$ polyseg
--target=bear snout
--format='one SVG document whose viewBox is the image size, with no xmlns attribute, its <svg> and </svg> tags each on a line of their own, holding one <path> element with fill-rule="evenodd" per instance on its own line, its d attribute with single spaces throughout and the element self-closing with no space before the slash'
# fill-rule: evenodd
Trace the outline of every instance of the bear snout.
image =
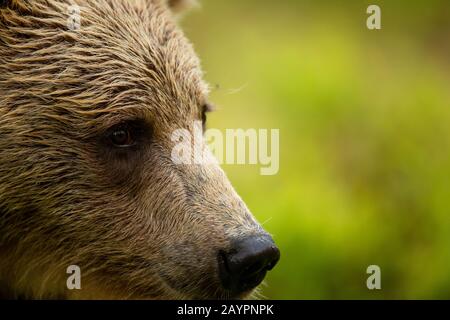
<svg viewBox="0 0 450 320">
<path fill-rule="evenodd" d="M 251 290 L 260 284 L 263 280 L 267 272 L 273 268 L 279 260 L 280 256 L 280 252 L 270 236 L 266 234 L 260 234 L 233 241 L 231 247 L 227 250 L 220 250 L 218 253 L 219 275 L 223 288 L 228 291 L 233 295 L 237 295 Z"/>
</svg>

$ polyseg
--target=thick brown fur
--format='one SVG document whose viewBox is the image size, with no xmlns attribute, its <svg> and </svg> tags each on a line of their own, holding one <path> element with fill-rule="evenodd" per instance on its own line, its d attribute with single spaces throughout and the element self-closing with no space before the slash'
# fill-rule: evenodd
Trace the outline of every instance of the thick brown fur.
<svg viewBox="0 0 450 320">
<path fill-rule="evenodd" d="M 207 101 L 207 85 L 203 82 L 199 62 L 191 46 L 174 22 L 174 13 L 165 0 L 29 0 L 1 1 L 0 19 L 0 293 L 11 298 L 143 298 L 160 299 L 183 298 L 226 298 L 230 295 L 221 289 L 217 273 L 217 251 L 228 246 L 233 239 L 263 232 L 217 165 L 175 165 L 170 158 L 173 145 L 169 135 L 177 128 L 192 128 L 193 121 L 201 119 L 201 107 Z M 122 121 L 141 121 L 148 130 L 139 147 L 132 152 L 115 151 L 104 144 L 102 138 L 109 128 Z M 78 264 L 82 273 L 82 290 L 68 290 L 66 286 L 66 267 Z M 81 7 L 81 26 L 77 31 L 67 28 L 68 7 L 73 2 Z"/>
</svg>

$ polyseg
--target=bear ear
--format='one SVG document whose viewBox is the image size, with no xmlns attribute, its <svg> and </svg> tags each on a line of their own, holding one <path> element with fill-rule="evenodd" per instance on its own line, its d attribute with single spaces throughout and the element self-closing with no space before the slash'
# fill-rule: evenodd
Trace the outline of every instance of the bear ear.
<svg viewBox="0 0 450 320">
<path fill-rule="evenodd" d="M 196 0 L 166 0 L 168 5 L 174 14 L 179 14 L 197 6 L 198 6 L 198 1 Z"/>
</svg>

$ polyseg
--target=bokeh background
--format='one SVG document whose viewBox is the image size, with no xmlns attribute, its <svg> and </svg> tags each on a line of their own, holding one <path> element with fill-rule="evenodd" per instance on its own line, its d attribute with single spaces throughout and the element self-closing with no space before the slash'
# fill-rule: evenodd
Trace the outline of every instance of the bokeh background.
<svg viewBox="0 0 450 320">
<path fill-rule="evenodd" d="M 209 116 L 209 126 L 220 128 L 280 128 L 280 172 L 273 176 L 261 176 L 256 165 L 229 165 L 224 168 L 235 187 L 258 219 L 274 237 L 282 252 L 280 263 L 268 276 L 262 292 L 265 297 L 275 299 L 295 299 L 450 298 L 450 1 L 333 1 L 203 0 L 201 9 L 193 11 L 182 20 L 181 24 L 202 60 L 205 76 L 212 86 L 211 100 L 219 109 Z M 366 29 L 366 9 L 370 3 L 381 6 L 382 30 Z M 370 291 L 366 286 L 366 268 L 372 264 L 381 266 L 382 289 Z"/>
</svg>

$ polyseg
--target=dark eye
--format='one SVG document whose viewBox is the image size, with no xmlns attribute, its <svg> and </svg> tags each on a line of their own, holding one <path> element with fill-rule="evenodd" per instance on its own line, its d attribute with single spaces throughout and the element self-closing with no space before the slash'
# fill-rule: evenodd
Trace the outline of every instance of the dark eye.
<svg viewBox="0 0 450 320">
<path fill-rule="evenodd" d="M 140 119 L 133 119 L 131 120 L 127 120 L 112 126 L 102 135 L 102 143 L 110 147 L 123 149 L 128 148 L 135 150 L 140 146 L 147 145 L 151 141 L 152 135 L 153 130 L 151 125 L 145 121 Z"/>
<path fill-rule="evenodd" d="M 206 112 L 204 109 L 202 112 L 202 121 L 203 125 L 206 125 L 207 117 Z"/>
<path fill-rule="evenodd" d="M 214 107 L 211 104 L 207 103 L 203 105 L 202 110 L 202 123 L 204 128 L 205 128 L 207 119 L 207 113 L 213 111 Z"/>
<path fill-rule="evenodd" d="M 122 147 L 120 148 L 129 147 L 135 145 L 136 141 L 136 134 L 135 129 L 131 126 L 127 124 L 121 124 L 112 128 L 108 136 L 108 141 L 109 139 L 110 143 L 116 147 Z"/>
<path fill-rule="evenodd" d="M 133 139 L 132 139 L 130 131 L 127 129 L 118 129 L 111 134 L 111 139 L 112 143 L 116 146 L 123 147 L 129 146 L 133 144 Z"/>
</svg>

